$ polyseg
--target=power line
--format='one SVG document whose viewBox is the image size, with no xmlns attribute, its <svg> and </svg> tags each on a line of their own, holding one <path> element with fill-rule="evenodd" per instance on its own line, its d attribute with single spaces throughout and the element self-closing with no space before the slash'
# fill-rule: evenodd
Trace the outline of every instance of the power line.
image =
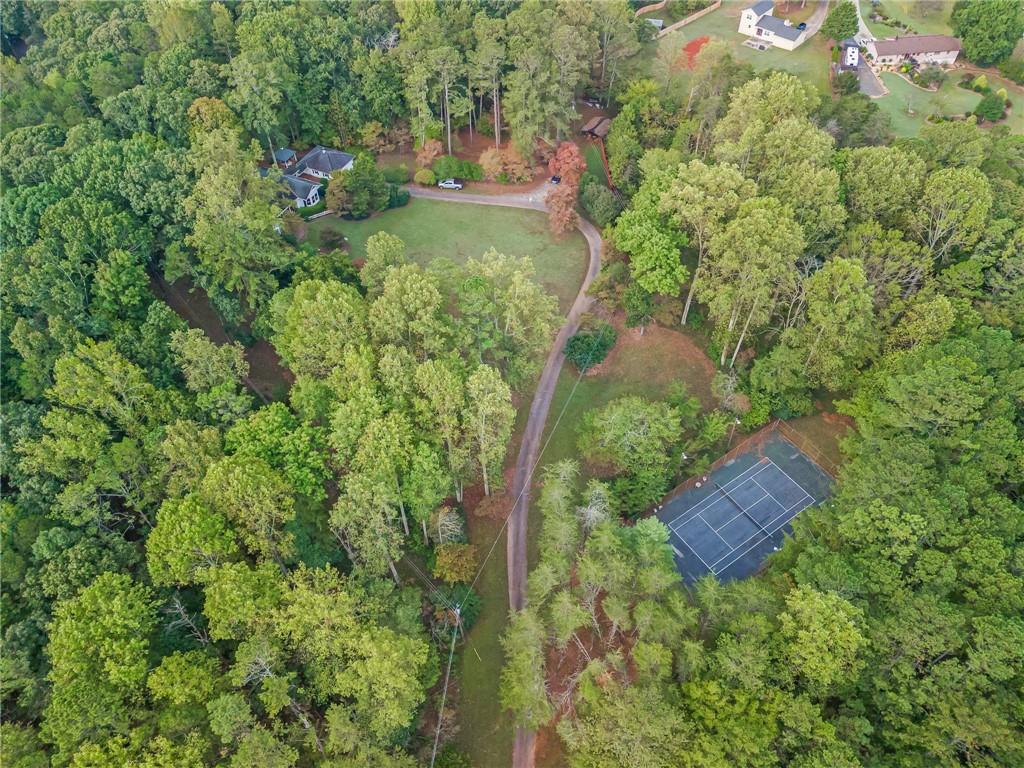
<svg viewBox="0 0 1024 768">
<path fill-rule="evenodd" d="M 458 635 L 457 627 L 460 622 L 459 610 L 457 606 L 455 609 L 457 626 L 455 631 L 453 631 L 449 657 L 446 672 L 441 701 L 437 714 L 437 725 L 430 763 L 430 767 L 434 768 L 441 730 L 445 701 L 449 682 L 455 648 L 456 639 Z"/>
<path fill-rule="evenodd" d="M 595 350 L 592 346 L 588 354 L 585 364 L 581 369 L 573 386 L 533 465 L 527 473 L 522 487 L 494 540 L 470 585 L 472 591 L 486 564 L 493 552 L 497 543 L 508 524 L 516 507 L 523 495 L 530 486 L 533 474 L 540 462 L 541 458 L 557 429 L 559 424 L 567 409 L 584 374 L 588 369 Z M 602 329 L 601 339 L 606 331 Z"/>
</svg>

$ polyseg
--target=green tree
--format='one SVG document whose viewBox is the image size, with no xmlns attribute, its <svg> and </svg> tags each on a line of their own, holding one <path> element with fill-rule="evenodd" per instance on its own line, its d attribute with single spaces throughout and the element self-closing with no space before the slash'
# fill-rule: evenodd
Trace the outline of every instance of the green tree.
<svg viewBox="0 0 1024 768">
<path fill-rule="evenodd" d="M 835 42 L 839 42 L 847 38 L 853 37 L 858 32 L 858 17 L 857 10 L 853 3 L 846 0 L 842 0 L 829 12 L 820 29 L 821 34 Z"/>
<path fill-rule="evenodd" d="M 515 418 L 515 410 L 511 403 L 511 391 L 498 372 L 490 366 L 480 365 L 470 375 L 466 382 L 466 406 L 463 417 L 474 458 L 482 473 L 485 495 L 491 495 L 492 481 L 501 482 L 501 470 Z"/>
<path fill-rule="evenodd" d="M 819 592 L 808 588 L 800 588 L 789 593 L 786 599 L 787 610 L 780 615 L 780 627 L 787 660 L 794 675 L 803 679 L 812 690 L 823 692 L 853 680 L 862 662 L 857 657 L 867 643 L 858 626 L 862 620 L 861 611 L 837 595 Z"/>
<path fill-rule="evenodd" d="M 747 333 L 764 325 L 774 310 L 774 304 L 781 295 L 787 295 L 796 285 L 796 260 L 805 248 L 802 230 L 792 217 L 790 210 L 773 198 L 754 198 L 741 205 L 735 218 L 720 232 L 712 238 L 709 253 L 711 258 L 705 280 L 698 286 L 698 294 L 709 304 L 709 313 L 715 323 L 715 338 L 721 346 L 720 364 L 724 366 L 729 347 L 735 339 L 730 365 L 735 362 Z"/>
<path fill-rule="evenodd" d="M 53 686 L 53 694 L 44 714 L 43 733 L 45 739 L 56 746 L 60 754 L 69 756 L 81 741 L 117 733 L 126 733 L 135 716 L 135 708 L 142 704 L 148 665 L 149 636 L 157 623 L 150 592 L 124 574 L 104 573 L 74 598 L 56 606 L 47 649 L 51 664 L 49 678 Z"/>
<path fill-rule="evenodd" d="M 983 2 L 976 0 L 958 0 L 954 5 L 950 20 L 954 33 L 962 40 L 966 58 L 982 66 L 989 66 L 1000 62 L 1011 54 L 1016 44 L 1024 33 L 1024 11 L 1015 0 L 994 0 Z"/>
<path fill-rule="evenodd" d="M 926 181 L 913 224 L 918 237 L 932 252 L 939 261 L 945 263 L 958 251 L 974 245 L 982 236 L 988 222 L 992 201 L 991 188 L 985 176 L 978 170 L 971 168 L 947 168 L 932 173 Z"/>
<path fill-rule="evenodd" d="M 366 242 L 366 255 L 363 266 L 360 271 L 360 280 L 370 296 L 376 296 L 382 292 L 385 278 L 392 267 L 399 267 L 408 263 L 405 243 L 399 237 L 383 232 L 379 232 L 370 236 Z"/>
</svg>

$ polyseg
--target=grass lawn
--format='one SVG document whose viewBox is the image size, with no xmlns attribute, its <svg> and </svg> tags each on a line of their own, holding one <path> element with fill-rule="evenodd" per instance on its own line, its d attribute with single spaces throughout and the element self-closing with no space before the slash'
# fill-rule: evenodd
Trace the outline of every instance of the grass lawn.
<svg viewBox="0 0 1024 768">
<path fill-rule="evenodd" d="M 909 26 L 915 34 L 925 35 L 936 34 L 952 34 L 949 20 L 953 5 L 953 0 L 882 0 L 878 9 L 889 17 Z M 861 13 L 869 29 L 876 38 L 884 38 L 906 33 L 898 27 L 870 20 L 872 5 L 870 0 L 860 0 Z"/>
<path fill-rule="evenodd" d="M 895 73 L 883 72 L 880 77 L 890 93 L 886 96 L 876 100 L 880 108 L 889 114 L 894 132 L 898 136 L 912 136 L 917 134 L 926 121 L 928 114 L 961 115 L 973 110 L 981 98 L 980 94 L 961 88 L 954 82 L 955 77 L 949 78 L 937 92 L 926 91 L 913 85 Z"/>
<path fill-rule="evenodd" d="M 558 297 L 562 311 L 567 311 L 582 282 L 587 260 L 586 244 L 581 234 L 576 231 L 558 240 L 549 233 L 547 216 L 537 211 L 420 199 L 412 199 L 408 205 L 361 221 L 350 221 L 329 215 L 309 224 L 307 239 L 314 247 L 320 247 L 324 234 L 329 231 L 342 232 L 347 239 L 352 258 L 360 259 L 364 256 L 367 237 L 384 230 L 403 239 L 413 260 L 425 266 L 437 258 L 444 257 L 463 264 L 471 257 L 478 257 L 492 247 L 509 256 L 532 256 L 538 279 L 548 292 Z"/>
<path fill-rule="evenodd" d="M 587 171 L 595 176 L 607 187 L 607 177 L 599 148 L 596 143 L 589 141 L 583 144 L 583 155 L 587 165 Z"/>
<path fill-rule="evenodd" d="M 745 0 L 727 0 L 719 9 L 689 25 L 645 46 L 637 56 L 639 73 L 649 77 L 657 59 L 674 61 L 678 52 L 689 42 L 705 36 L 731 44 L 733 53 L 738 60 L 750 62 L 757 70 L 778 69 L 790 72 L 819 88 L 824 93 L 828 92 L 828 73 L 830 50 L 828 42 L 819 33 L 792 52 L 770 47 L 768 51 L 758 51 L 742 44 L 748 38 L 737 31 L 740 13 L 750 3 Z M 690 77 L 684 62 L 675 73 L 674 82 L 679 82 L 678 88 L 684 93 Z M 800 5 L 794 0 L 794 14 Z"/>
</svg>

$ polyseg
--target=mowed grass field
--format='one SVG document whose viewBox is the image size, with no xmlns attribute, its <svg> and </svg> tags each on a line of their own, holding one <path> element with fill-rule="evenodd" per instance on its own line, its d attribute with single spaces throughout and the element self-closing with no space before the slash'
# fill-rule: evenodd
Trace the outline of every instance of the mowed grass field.
<svg viewBox="0 0 1024 768">
<path fill-rule="evenodd" d="M 916 34 L 924 35 L 939 34 L 952 34 L 949 20 L 955 0 L 882 0 L 878 9 L 887 16 L 908 25 Z M 883 38 L 902 33 L 900 29 L 891 25 L 870 20 L 872 6 L 870 0 L 859 0 L 861 13 L 869 29 L 876 38 Z"/>
<path fill-rule="evenodd" d="M 562 312 L 567 311 L 579 289 L 586 268 L 587 250 L 585 240 L 578 231 L 557 239 L 549 231 L 547 217 L 538 211 L 420 199 L 411 199 L 407 206 L 387 211 L 365 220 L 351 221 L 332 216 L 323 217 L 309 224 L 306 241 L 319 249 L 327 232 L 341 232 L 346 238 L 352 259 L 364 259 L 366 240 L 373 234 L 383 231 L 399 236 L 405 241 L 410 258 L 425 266 L 440 257 L 462 264 L 472 257 L 479 257 L 491 247 L 509 256 L 532 256 L 537 278 L 548 292 L 558 297 Z"/>
</svg>

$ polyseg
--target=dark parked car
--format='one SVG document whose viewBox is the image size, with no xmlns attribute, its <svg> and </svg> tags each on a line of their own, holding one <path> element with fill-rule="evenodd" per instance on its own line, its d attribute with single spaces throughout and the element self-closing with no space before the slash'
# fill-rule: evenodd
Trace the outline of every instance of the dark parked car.
<svg viewBox="0 0 1024 768">
<path fill-rule="evenodd" d="M 555 175 L 550 178 L 550 183 L 555 184 L 559 184 L 561 181 L 561 176 L 557 175 Z"/>
<path fill-rule="evenodd" d="M 802 31 L 806 30 L 807 26 L 806 22 L 802 22 L 797 25 L 797 30 Z"/>
</svg>

